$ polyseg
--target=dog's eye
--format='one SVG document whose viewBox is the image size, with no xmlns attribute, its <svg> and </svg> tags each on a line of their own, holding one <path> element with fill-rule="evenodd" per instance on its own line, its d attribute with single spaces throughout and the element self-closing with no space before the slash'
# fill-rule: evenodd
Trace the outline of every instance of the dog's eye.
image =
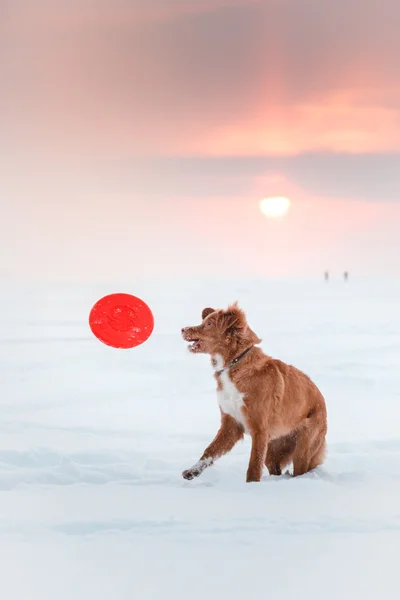
<svg viewBox="0 0 400 600">
<path fill-rule="evenodd" d="M 206 327 L 208 328 L 212 326 L 212 322 L 211 321 L 207 321 L 209 322 L 206 322 Z"/>
</svg>

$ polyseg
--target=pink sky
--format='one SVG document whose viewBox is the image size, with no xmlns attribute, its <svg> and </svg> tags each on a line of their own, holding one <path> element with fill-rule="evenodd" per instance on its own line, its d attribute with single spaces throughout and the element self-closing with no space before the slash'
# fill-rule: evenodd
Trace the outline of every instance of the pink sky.
<svg viewBox="0 0 400 600">
<path fill-rule="evenodd" d="M 322 2 L 315 0 L 97 0 L 21 0 L 2 2 L 0 80 L 1 155 L 5 157 L 0 187 L 2 203 L 0 276 L 80 280 L 132 277 L 136 274 L 183 274 L 318 275 L 326 268 L 341 273 L 345 268 L 356 274 L 400 274 L 400 176 L 400 68 L 399 5 L 397 1 L 342 0 Z M 267 221 L 257 209 L 262 196 L 289 195 L 293 208 L 284 221 Z"/>
</svg>

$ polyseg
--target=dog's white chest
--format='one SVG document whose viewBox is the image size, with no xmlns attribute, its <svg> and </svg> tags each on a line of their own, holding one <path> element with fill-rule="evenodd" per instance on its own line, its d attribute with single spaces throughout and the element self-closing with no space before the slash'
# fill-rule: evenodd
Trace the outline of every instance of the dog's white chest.
<svg viewBox="0 0 400 600">
<path fill-rule="evenodd" d="M 220 375 L 221 390 L 217 390 L 217 395 L 218 403 L 223 412 L 230 415 L 238 422 L 244 426 L 245 430 L 247 430 L 247 425 L 243 413 L 241 409 L 244 405 L 244 394 L 238 391 L 235 385 L 232 381 L 227 371 L 223 371 Z M 216 363 L 216 370 L 223 369 L 223 360 L 219 357 L 215 357 Z"/>
</svg>

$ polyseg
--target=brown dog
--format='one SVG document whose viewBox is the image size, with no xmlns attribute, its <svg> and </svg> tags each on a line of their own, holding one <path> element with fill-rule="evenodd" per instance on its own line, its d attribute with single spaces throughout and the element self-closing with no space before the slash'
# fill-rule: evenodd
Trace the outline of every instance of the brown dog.
<svg viewBox="0 0 400 600">
<path fill-rule="evenodd" d="M 201 325 L 182 329 L 183 340 L 190 342 L 189 350 L 194 353 L 206 353 L 211 355 L 217 387 L 218 401 L 221 413 L 221 426 L 215 438 L 195 465 L 182 473 L 185 479 L 192 479 L 198 476 L 218 458 L 230 451 L 246 432 L 252 437 L 252 446 L 246 481 L 251 483 L 260 481 L 265 463 L 271 475 L 280 475 L 284 467 L 293 462 L 293 475 L 298 476 L 310 471 L 323 462 L 325 454 L 327 423 L 326 405 L 323 397 L 316 385 L 302 371 L 265 355 L 261 349 L 256 347 L 261 341 L 248 325 L 243 311 L 235 303 L 225 311 L 209 308 L 203 309 Z"/>
</svg>

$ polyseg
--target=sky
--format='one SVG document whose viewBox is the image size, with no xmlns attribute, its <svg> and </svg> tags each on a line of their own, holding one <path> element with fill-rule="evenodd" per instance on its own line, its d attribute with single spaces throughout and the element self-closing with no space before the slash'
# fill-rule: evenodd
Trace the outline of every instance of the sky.
<svg viewBox="0 0 400 600">
<path fill-rule="evenodd" d="M 355 276 L 400 274 L 400 35 L 400 4 L 396 0 L 77 0 L 0 0 L 0 123 L 1 279 L 107 281 L 144 276 L 245 276 L 254 277 L 320 276 L 326 268 L 338 277 L 345 269 Z M 261 198 L 285 194 L 293 204 L 288 216 L 278 221 L 265 218 L 258 209 Z"/>
</svg>

